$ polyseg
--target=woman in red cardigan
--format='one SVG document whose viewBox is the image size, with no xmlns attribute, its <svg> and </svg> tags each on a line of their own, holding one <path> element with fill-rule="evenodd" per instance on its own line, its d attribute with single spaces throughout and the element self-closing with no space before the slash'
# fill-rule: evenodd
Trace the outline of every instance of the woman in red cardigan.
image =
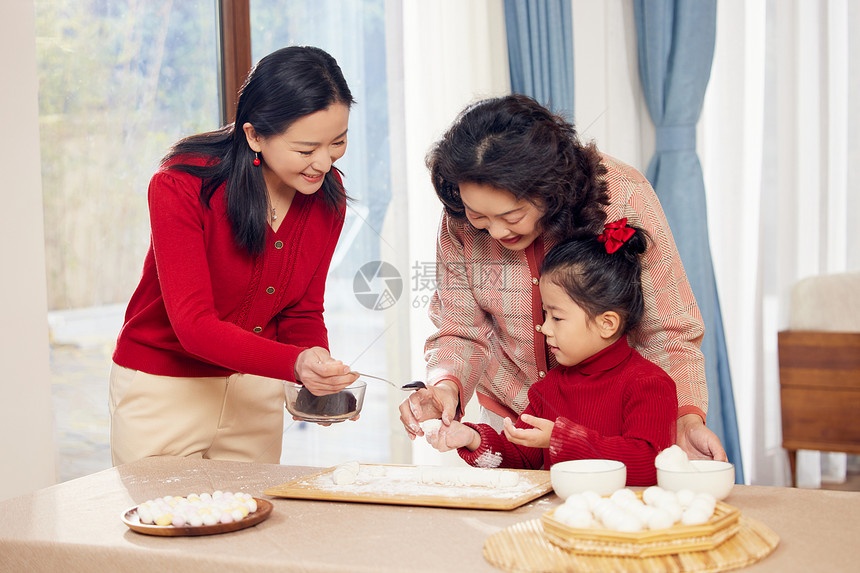
<svg viewBox="0 0 860 573">
<path fill-rule="evenodd" d="M 400 405 L 400 418 L 411 438 L 424 434 L 418 422 L 439 417 L 445 425 L 462 414 L 465 405 L 474 395 L 480 404 L 482 417 L 499 430 L 504 417 L 516 418 L 527 407 L 529 386 L 544 378 L 557 361 L 547 351 L 541 328 L 543 320 L 538 285 L 540 264 L 551 247 L 581 232 L 599 234 L 607 221 L 624 219 L 647 232 L 652 241 L 643 260 L 642 283 L 645 307 L 643 321 L 627 335 L 630 345 L 669 374 L 676 383 L 678 401 L 677 442 L 691 458 L 727 459 L 718 437 L 705 426 L 708 398 L 701 342 L 705 329 L 663 210 L 649 182 L 636 170 L 580 141 L 574 126 L 524 95 L 512 95 L 480 101 L 466 108 L 428 153 L 427 162 L 435 191 L 445 207 L 437 235 L 437 288 L 430 302 L 429 315 L 437 329 L 425 344 L 428 389 L 414 393 Z"/>
<path fill-rule="evenodd" d="M 541 330 L 558 365 L 528 390 L 529 404 L 514 425 L 507 417 L 501 434 L 486 424 L 464 424 L 454 421 L 426 439 L 442 452 L 456 447 L 464 460 L 474 466 L 548 469 L 559 461 L 594 458 L 620 460 L 627 466 L 627 486 L 646 486 L 656 484 L 655 455 L 674 443 L 677 409 L 675 382 L 659 367 L 628 346 L 626 334 L 640 322 L 644 310 L 640 257 L 648 246 L 645 233 L 627 225 L 624 219 L 610 224 L 599 237 L 586 237 L 559 244 L 546 255 L 539 284 L 545 315 Z"/>
<path fill-rule="evenodd" d="M 352 95 L 336 61 L 324 51 L 310 47 L 288 47 L 264 57 L 250 73 L 239 95 L 235 122 L 219 130 L 188 137 L 174 145 L 151 180 L 148 193 L 152 241 L 144 262 L 141 280 L 130 301 L 114 354 L 110 385 L 111 449 L 114 465 L 149 456 L 172 455 L 279 463 L 284 415 L 283 380 L 300 381 L 316 396 L 338 392 L 357 378 L 347 365 L 330 357 L 323 312 L 326 275 L 344 220 L 346 194 L 333 163 L 345 153 Z"/>
</svg>

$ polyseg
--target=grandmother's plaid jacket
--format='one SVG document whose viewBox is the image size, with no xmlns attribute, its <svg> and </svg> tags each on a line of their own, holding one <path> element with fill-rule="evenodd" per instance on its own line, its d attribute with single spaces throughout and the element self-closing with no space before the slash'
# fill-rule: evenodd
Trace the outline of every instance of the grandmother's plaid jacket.
<svg viewBox="0 0 860 573">
<path fill-rule="evenodd" d="M 463 407 L 475 391 L 482 406 L 500 415 L 516 418 L 528 405 L 527 392 L 532 383 L 543 378 L 556 361 L 547 353 L 544 337 L 539 331 L 543 318 L 538 282 L 540 266 L 546 253 L 555 243 L 547 236 L 540 236 L 524 251 L 511 251 L 464 220 L 453 219 L 443 212 L 437 236 L 436 288 L 428 312 L 438 330 L 426 340 L 427 379 L 431 384 L 447 378 L 460 385 Z M 628 335 L 629 344 L 666 371 L 677 384 L 679 416 L 695 412 L 705 418 L 707 411 L 707 391 L 701 342 L 705 329 L 662 207 L 648 181 L 635 169 L 611 157 L 603 155 L 610 205 L 605 207 L 608 222 L 627 217 L 628 223 L 645 229 L 653 239 L 644 256 L 642 282 L 646 310 L 640 325 Z"/>
</svg>

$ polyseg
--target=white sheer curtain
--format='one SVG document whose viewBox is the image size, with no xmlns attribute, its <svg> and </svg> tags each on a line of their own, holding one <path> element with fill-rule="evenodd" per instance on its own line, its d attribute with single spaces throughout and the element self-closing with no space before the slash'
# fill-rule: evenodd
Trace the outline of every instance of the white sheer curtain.
<svg viewBox="0 0 860 573">
<path fill-rule="evenodd" d="M 425 280 L 427 267 L 435 266 L 435 239 L 441 208 L 429 180 L 424 157 L 431 144 L 439 137 L 463 107 L 477 99 L 509 93 L 507 54 L 502 0 L 445 0 L 435 1 L 407 0 L 402 3 L 402 79 L 404 110 L 405 156 L 404 189 L 394 188 L 394 197 L 405 192 L 407 201 L 405 217 L 409 247 L 405 262 L 410 270 L 408 293 L 410 297 L 408 344 L 410 379 L 424 379 L 423 343 L 433 328 L 427 315 L 427 303 L 432 292 Z M 459 463 L 456 453 L 438 454 L 421 439 L 413 443 L 413 463 Z M 395 432 L 403 430 L 397 421 Z M 389 85 L 397 83 L 390 76 Z"/>
<path fill-rule="evenodd" d="M 715 254 L 718 282 L 731 306 L 726 305 L 727 331 L 744 452 L 751 483 L 788 484 L 787 462 L 782 448 L 776 344 L 777 332 L 788 325 L 788 301 L 790 286 L 803 277 L 860 269 L 860 242 L 849 226 L 860 210 L 860 192 L 857 162 L 860 150 L 856 133 L 860 127 L 860 50 L 847 31 L 860 25 L 860 6 L 846 0 L 817 1 L 813 0 L 723 0 L 718 6 L 718 49 L 700 133 L 709 199 L 712 245 L 723 246 Z M 798 485 L 818 486 L 821 478 L 817 453 L 799 455 Z"/>
<path fill-rule="evenodd" d="M 860 41 L 847 33 L 860 25 L 860 5 L 849 0 L 721 0 L 718 4 L 716 54 L 698 133 L 698 148 L 706 183 L 712 252 L 724 318 L 747 481 L 754 484 L 787 485 L 788 463 L 782 447 L 776 343 L 778 330 L 787 327 L 788 291 L 794 282 L 808 276 L 860 269 L 860 241 L 849 225 L 860 211 Z M 575 119 L 582 136 L 594 139 L 601 149 L 643 171 L 653 150 L 653 128 L 645 110 L 636 67 L 636 38 L 631 5 L 627 0 L 573 0 L 576 103 Z M 799 485 L 814 486 L 821 482 L 817 453 L 799 455 Z"/>
</svg>

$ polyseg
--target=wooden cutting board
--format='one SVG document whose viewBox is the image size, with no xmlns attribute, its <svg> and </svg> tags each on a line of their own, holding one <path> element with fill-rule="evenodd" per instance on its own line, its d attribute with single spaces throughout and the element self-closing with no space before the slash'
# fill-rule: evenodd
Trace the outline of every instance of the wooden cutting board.
<svg viewBox="0 0 860 573">
<path fill-rule="evenodd" d="M 275 497 L 316 500 L 475 509 L 511 510 L 551 492 L 550 471 L 502 469 L 489 471 L 516 472 L 519 476 L 519 484 L 509 487 L 463 486 L 449 484 L 420 482 L 420 466 L 376 464 L 363 464 L 354 484 L 335 485 L 333 478 L 334 467 L 265 490 L 263 494 Z"/>
</svg>

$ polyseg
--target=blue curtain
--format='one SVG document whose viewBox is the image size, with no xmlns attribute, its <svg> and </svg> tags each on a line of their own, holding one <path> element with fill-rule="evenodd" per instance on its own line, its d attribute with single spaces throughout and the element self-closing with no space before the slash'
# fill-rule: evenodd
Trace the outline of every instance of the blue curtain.
<svg viewBox="0 0 860 573">
<path fill-rule="evenodd" d="M 573 77 L 573 52 L 571 6 L 570 0 L 504 0 L 504 7 L 512 93 L 526 94 L 569 120 L 573 118 L 574 100 Z"/>
<path fill-rule="evenodd" d="M 656 129 L 656 150 L 645 174 L 653 186 L 665 211 L 705 324 L 706 332 L 702 346 L 705 357 L 709 396 L 708 427 L 721 439 L 730 461 L 735 464 L 737 483 L 743 483 L 743 473 L 735 407 L 720 308 L 709 244 L 704 183 L 696 148 L 696 124 L 699 118 L 710 73 L 714 50 L 716 21 L 716 0 L 634 0 L 635 20 L 638 38 L 639 71 L 647 105 Z"/>
</svg>

